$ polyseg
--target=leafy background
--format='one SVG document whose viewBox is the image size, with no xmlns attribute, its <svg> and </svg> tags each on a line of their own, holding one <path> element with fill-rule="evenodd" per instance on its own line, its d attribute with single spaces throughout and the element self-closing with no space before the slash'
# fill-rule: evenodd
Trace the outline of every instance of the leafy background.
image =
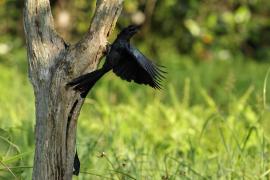
<svg viewBox="0 0 270 180">
<path fill-rule="evenodd" d="M 268 80 L 270 63 L 270 0 L 230 0 L 226 1 L 210 0 L 165 0 L 125 0 L 123 10 L 113 34 L 110 38 L 111 43 L 122 28 L 132 23 L 144 23 L 142 30 L 134 39 L 132 43 L 148 56 L 167 67 L 168 74 L 162 91 L 155 91 L 147 87 L 123 82 L 111 72 L 99 82 L 88 96 L 79 119 L 77 138 L 77 146 L 81 163 L 82 173 L 76 179 L 236 179 L 270 179 L 270 133 L 269 84 Z M 0 151 L 0 179 L 31 179 L 34 150 L 34 104 L 33 91 L 27 77 L 27 62 L 22 20 L 23 1 L 9 0 L 0 0 Z M 74 43 L 87 31 L 96 1 L 76 0 L 51 0 L 57 30 L 69 43 Z"/>
</svg>

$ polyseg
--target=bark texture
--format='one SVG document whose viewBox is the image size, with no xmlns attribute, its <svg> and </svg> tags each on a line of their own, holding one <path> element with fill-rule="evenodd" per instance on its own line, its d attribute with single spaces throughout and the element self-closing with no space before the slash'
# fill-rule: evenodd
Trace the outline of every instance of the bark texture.
<svg viewBox="0 0 270 180">
<path fill-rule="evenodd" d="M 122 8 L 122 0 L 97 0 L 95 13 L 88 31 L 82 39 L 76 45 L 69 45 L 57 34 L 54 28 L 54 23 L 49 0 L 25 0 L 24 17 L 24 26 L 27 45 L 29 73 L 29 77 L 34 89 L 36 114 L 35 139 L 36 144 L 34 162 L 33 175 L 33 179 L 43 180 L 63 179 L 67 180 L 72 179 L 73 163 L 75 152 L 76 130 L 77 121 L 83 102 L 79 94 L 66 86 L 66 83 L 72 79 L 82 74 L 95 70 L 105 50 L 107 42 L 107 38 L 112 31 Z"/>
</svg>

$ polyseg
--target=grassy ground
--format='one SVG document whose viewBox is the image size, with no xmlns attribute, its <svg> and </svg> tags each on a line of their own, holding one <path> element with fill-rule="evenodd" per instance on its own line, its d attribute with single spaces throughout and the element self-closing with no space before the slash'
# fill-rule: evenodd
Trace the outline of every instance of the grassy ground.
<svg viewBox="0 0 270 180">
<path fill-rule="evenodd" d="M 74 179 L 228 179 L 270 179 L 270 133 L 269 86 L 265 82 L 267 71 L 269 64 L 235 59 L 224 61 L 217 61 L 196 63 L 188 58 L 165 54 L 168 62 L 162 61 L 167 66 L 169 73 L 163 90 L 158 92 L 146 87 L 127 83 L 120 80 L 112 74 L 108 74 L 95 87 L 87 99 L 79 119 L 77 143 L 82 172 L 79 177 Z M 27 79 L 26 66 L 23 62 L 25 55 L 23 51 L 10 55 L 0 64 L 0 145 L 0 179 L 11 179 L 13 175 L 26 179 L 30 179 L 34 145 L 33 137 L 34 117 L 34 102 L 32 89 Z M 10 171 L 5 170 L 6 165 L 10 167 Z"/>
</svg>

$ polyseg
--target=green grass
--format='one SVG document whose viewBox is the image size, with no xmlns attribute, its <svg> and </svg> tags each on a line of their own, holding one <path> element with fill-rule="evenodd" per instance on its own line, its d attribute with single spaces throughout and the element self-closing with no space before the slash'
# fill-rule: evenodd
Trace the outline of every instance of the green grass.
<svg viewBox="0 0 270 180">
<path fill-rule="evenodd" d="M 191 59 L 173 54 L 165 54 L 160 56 L 160 60 L 167 56 L 167 61 L 163 61 L 169 72 L 163 91 L 154 91 L 148 87 L 131 84 L 122 81 L 111 73 L 107 75 L 99 82 L 88 96 L 79 119 L 77 143 L 78 150 L 81 161 L 81 174 L 73 179 L 199 179 L 270 179 L 270 136 L 269 83 L 266 75 L 270 64 L 248 61 L 244 62 L 238 59 L 229 61 L 195 62 Z M 34 101 L 32 89 L 27 78 L 25 59 L 24 50 L 17 54 L 0 58 L 0 123 L 0 179 L 11 179 L 14 175 L 26 179 L 30 179 L 34 145 L 33 129 L 34 125 Z M 19 57 L 17 61 L 10 61 L 15 57 Z"/>
</svg>

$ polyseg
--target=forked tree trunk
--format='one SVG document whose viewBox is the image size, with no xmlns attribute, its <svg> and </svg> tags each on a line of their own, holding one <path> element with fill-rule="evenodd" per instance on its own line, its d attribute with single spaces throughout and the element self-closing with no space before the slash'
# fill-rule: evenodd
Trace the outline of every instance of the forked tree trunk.
<svg viewBox="0 0 270 180">
<path fill-rule="evenodd" d="M 87 72 L 94 70 L 103 54 L 107 43 L 106 39 L 114 27 L 117 19 L 121 11 L 122 4 L 122 0 L 97 0 L 96 10 L 89 29 L 84 38 L 74 45 L 68 45 L 55 31 L 49 0 L 25 0 L 24 19 L 24 26 L 26 38 L 28 54 L 29 77 L 34 89 L 36 113 L 35 140 L 36 143 L 33 172 L 33 179 L 44 180 L 64 179 L 65 180 L 72 179 L 73 161 L 75 152 L 76 130 L 78 116 L 83 103 L 83 100 L 78 93 L 67 87 L 66 83 L 72 79 Z"/>
</svg>

